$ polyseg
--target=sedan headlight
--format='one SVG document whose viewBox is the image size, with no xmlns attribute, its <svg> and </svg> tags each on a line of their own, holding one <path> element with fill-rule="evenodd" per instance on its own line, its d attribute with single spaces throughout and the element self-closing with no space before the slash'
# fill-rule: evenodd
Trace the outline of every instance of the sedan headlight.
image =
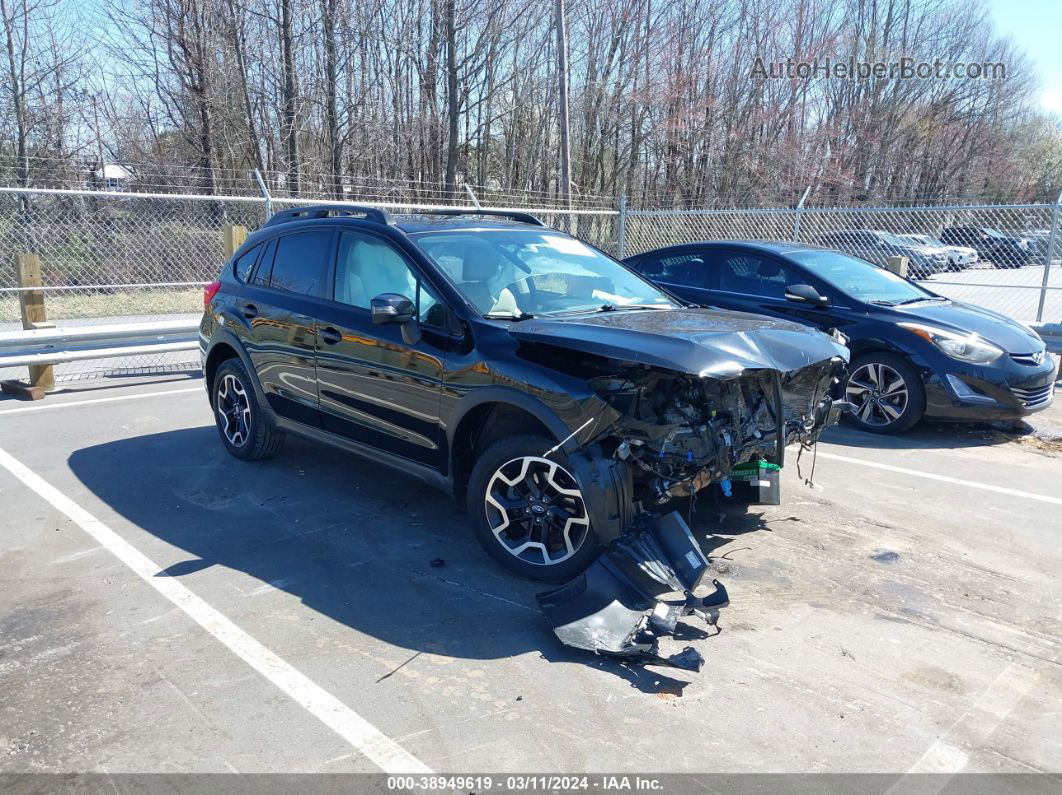
<svg viewBox="0 0 1062 795">
<path fill-rule="evenodd" d="M 994 361 L 1004 354 L 1003 350 L 997 346 L 973 335 L 964 335 L 915 323 L 900 322 L 898 325 L 925 339 L 947 355 L 955 359 L 976 364 L 986 364 Z"/>
</svg>

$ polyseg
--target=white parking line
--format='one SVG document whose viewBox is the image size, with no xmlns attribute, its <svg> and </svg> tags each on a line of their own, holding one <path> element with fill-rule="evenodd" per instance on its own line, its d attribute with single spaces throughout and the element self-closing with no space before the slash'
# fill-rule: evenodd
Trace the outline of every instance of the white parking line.
<svg viewBox="0 0 1062 795">
<path fill-rule="evenodd" d="M 76 524 L 141 578 L 268 680 L 303 707 L 386 773 L 432 773 L 429 768 L 358 714 L 256 640 L 174 578 L 159 575 L 162 569 L 102 522 L 1 448 L 0 465 Z"/>
<path fill-rule="evenodd" d="M 970 760 L 968 754 L 960 745 L 979 747 L 1018 706 L 1028 692 L 1039 679 L 1036 673 L 1011 662 L 972 705 L 959 716 L 945 732 L 938 737 L 908 771 L 906 775 L 929 774 L 950 774 L 935 776 L 917 786 L 917 791 L 923 795 L 932 795 L 949 785 L 949 776 L 961 772 Z M 911 783 L 901 778 L 885 795 L 912 791 Z"/>
<path fill-rule="evenodd" d="M 950 477 L 945 475 L 854 458 L 820 451 L 817 457 L 904 474 L 915 476 L 923 479 L 934 480 L 976 489 L 1018 497 L 1025 499 L 1044 502 L 1057 505 L 1062 505 L 1062 498 L 1032 493 L 1000 486 Z"/>
<path fill-rule="evenodd" d="M 198 386 L 152 392 L 115 396 L 86 400 L 36 404 L 9 409 L 0 410 L 0 415 L 7 414 L 38 411 L 76 406 L 140 399 L 192 392 L 206 393 L 202 386 Z"/>
</svg>

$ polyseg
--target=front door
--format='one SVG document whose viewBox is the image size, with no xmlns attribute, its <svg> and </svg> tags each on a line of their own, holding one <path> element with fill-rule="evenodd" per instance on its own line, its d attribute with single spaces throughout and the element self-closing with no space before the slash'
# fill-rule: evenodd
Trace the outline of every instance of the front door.
<svg viewBox="0 0 1062 795">
<path fill-rule="evenodd" d="M 837 324 L 828 306 L 824 308 L 787 300 L 785 296 L 787 286 L 810 283 L 822 295 L 830 296 L 832 291 L 823 283 L 798 266 L 770 255 L 733 250 L 713 249 L 704 256 L 708 264 L 708 271 L 710 303 L 726 308 L 783 318 L 825 330 Z"/>
<path fill-rule="evenodd" d="M 418 275 L 405 256 L 387 240 L 366 231 L 341 231 L 334 270 L 333 299 L 319 315 L 317 373 L 323 427 L 348 438 L 429 466 L 442 468 L 440 418 L 441 383 L 446 345 L 445 309 L 430 286 Z M 403 332 L 401 324 L 372 324 L 370 299 L 383 293 L 399 293 L 413 300 L 417 307 L 417 322 Z"/>
</svg>

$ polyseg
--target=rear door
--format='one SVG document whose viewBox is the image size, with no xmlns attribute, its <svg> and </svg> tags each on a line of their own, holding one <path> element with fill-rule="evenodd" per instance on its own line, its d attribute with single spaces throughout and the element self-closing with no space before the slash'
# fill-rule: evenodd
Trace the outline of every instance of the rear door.
<svg viewBox="0 0 1062 795">
<path fill-rule="evenodd" d="M 310 425 L 320 425 L 315 358 L 317 316 L 323 305 L 329 266 L 334 251 L 336 232 L 334 228 L 325 227 L 298 231 L 282 235 L 268 243 L 250 281 L 241 292 L 236 306 L 245 321 L 245 344 L 270 407 L 280 416 Z"/>
<path fill-rule="evenodd" d="M 446 351 L 452 343 L 449 309 L 440 302 L 433 287 L 420 276 L 407 257 L 387 239 L 367 231 L 344 229 L 339 236 L 330 300 L 320 314 L 317 368 L 322 424 L 328 431 L 434 468 L 442 468 L 440 417 L 441 384 Z M 370 299 L 383 293 L 399 293 L 413 300 L 417 307 L 417 323 L 404 330 L 400 324 L 372 324 Z"/>
</svg>

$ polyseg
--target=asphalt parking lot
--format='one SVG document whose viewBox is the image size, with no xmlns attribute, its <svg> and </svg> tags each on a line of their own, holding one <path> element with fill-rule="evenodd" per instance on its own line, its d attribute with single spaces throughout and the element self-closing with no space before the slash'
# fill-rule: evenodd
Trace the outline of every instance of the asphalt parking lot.
<svg viewBox="0 0 1062 795">
<path fill-rule="evenodd" d="M 694 529 L 732 595 L 717 636 L 693 628 L 685 639 L 708 660 L 702 673 L 627 666 L 560 646 L 534 605 L 535 585 L 512 578 L 489 562 L 446 497 L 364 461 L 291 440 L 277 459 L 248 465 L 230 458 L 217 441 L 201 380 L 154 378 L 133 383 L 90 383 L 34 404 L 0 400 L 0 499 L 5 537 L 0 549 L 0 772 L 556 772 L 1062 772 L 1062 487 L 1062 401 L 1036 420 L 1039 435 L 936 425 L 888 441 L 840 427 L 820 444 L 812 488 L 801 481 L 793 452 L 784 472 L 782 506 L 724 510 L 702 498 L 693 517 Z M 799 472 L 808 478 L 812 461 L 805 454 Z"/>
<path fill-rule="evenodd" d="M 1044 294 L 1044 303 L 1041 311 L 1040 300 L 1044 279 L 1044 265 L 1030 265 L 1019 268 L 996 269 L 989 263 L 981 262 L 968 269 L 956 273 L 950 272 L 935 274 L 919 282 L 931 290 L 954 300 L 981 306 L 1019 320 L 1030 322 L 1038 318 L 1048 322 L 1062 321 L 1062 268 L 1056 258 L 1048 273 L 1047 290 Z"/>
</svg>

